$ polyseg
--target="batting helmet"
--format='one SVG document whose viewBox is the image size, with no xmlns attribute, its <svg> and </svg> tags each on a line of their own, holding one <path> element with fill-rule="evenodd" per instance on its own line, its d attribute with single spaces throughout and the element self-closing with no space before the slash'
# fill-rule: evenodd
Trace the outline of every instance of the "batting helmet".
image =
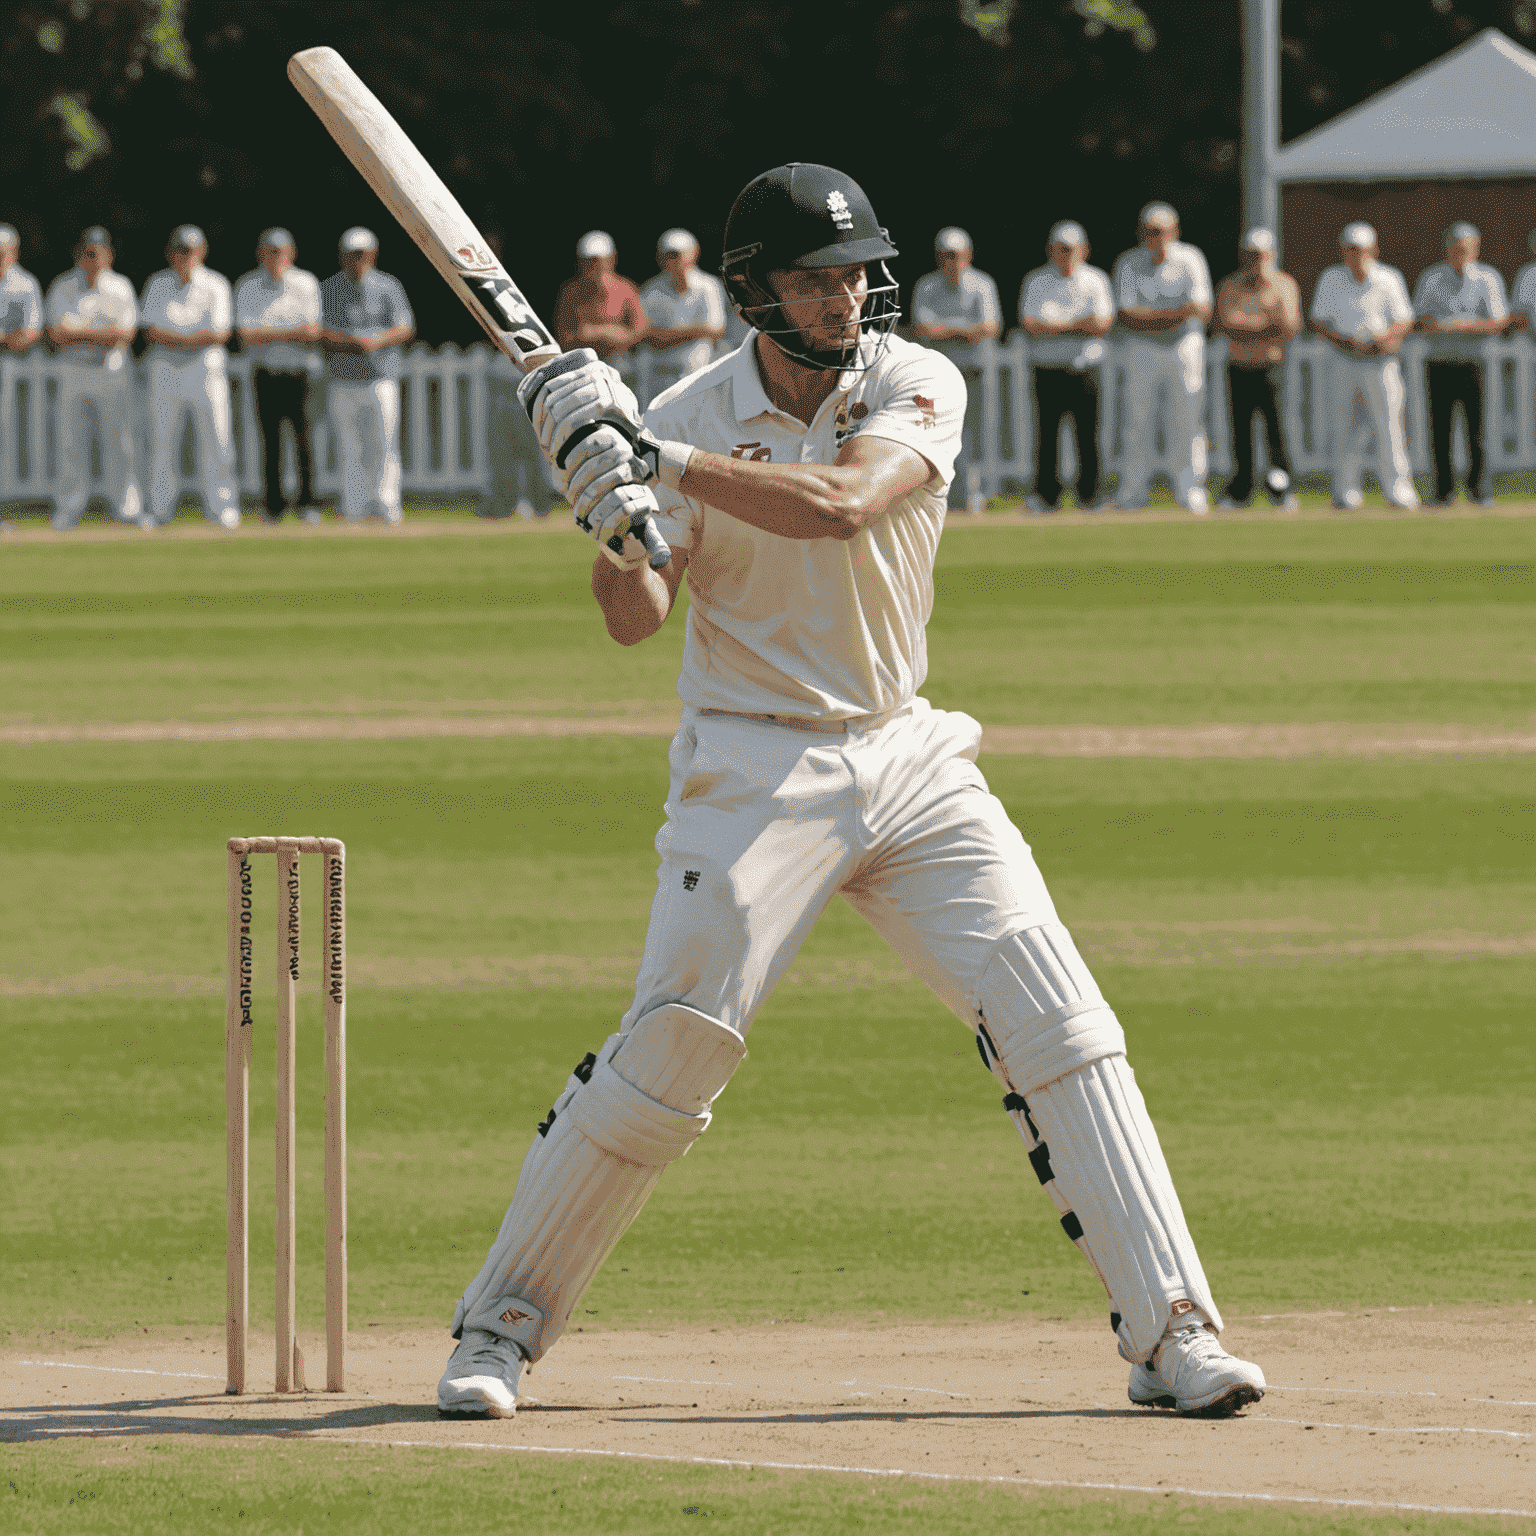
<svg viewBox="0 0 1536 1536">
<path fill-rule="evenodd" d="M 725 228 L 722 274 L 737 309 L 783 350 L 805 366 L 822 369 L 868 369 L 882 354 L 900 312 L 896 301 L 897 285 L 884 262 L 899 253 L 877 220 L 868 197 L 852 178 L 832 167 L 796 162 L 775 168 L 752 180 L 736 199 Z M 855 334 L 838 347 L 815 348 L 785 312 L 781 297 L 771 288 L 770 273 L 785 269 L 811 270 L 878 263 L 879 281 L 870 283 Z M 879 340 L 873 351 L 861 346 L 866 334 Z"/>
</svg>

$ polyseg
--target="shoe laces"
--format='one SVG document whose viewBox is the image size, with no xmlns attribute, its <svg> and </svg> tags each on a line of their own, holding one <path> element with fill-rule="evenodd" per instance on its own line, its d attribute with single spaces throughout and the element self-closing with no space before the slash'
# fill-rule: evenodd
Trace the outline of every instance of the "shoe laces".
<svg viewBox="0 0 1536 1536">
<path fill-rule="evenodd" d="M 1162 1363 L 1161 1350 L 1169 1344 L 1177 1344 L 1179 1356 L 1186 1359 L 1205 1360 L 1226 1355 L 1214 1333 L 1204 1323 L 1195 1323 L 1169 1330 L 1159 1348 L 1158 1364 L 1160 1369 Z"/>
<path fill-rule="evenodd" d="M 464 1359 L 465 1363 L 484 1362 L 493 1364 L 499 1373 L 515 1372 L 521 1367 L 522 1355 L 517 1345 L 497 1335 L 480 1330 L 473 1330 L 480 1335 Z"/>
</svg>

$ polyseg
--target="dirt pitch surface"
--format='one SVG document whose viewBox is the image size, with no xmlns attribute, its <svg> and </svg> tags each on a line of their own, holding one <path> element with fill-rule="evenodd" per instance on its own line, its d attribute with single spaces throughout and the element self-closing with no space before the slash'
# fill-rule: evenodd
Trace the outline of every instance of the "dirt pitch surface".
<svg viewBox="0 0 1536 1536">
<path fill-rule="evenodd" d="M 1289 1314 L 1230 1319 L 1225 1343 L 1262 1364 L 1272 1386 L 1265 1399 L 1236 1418 L 1216 1422 L 1133 1408 L 1104 1324 L 1037 1320 L 971 1325 L 760 1326 L 572 1333 L 525 1379 L 522 1406 L 514 1420 L 440 1420 L 433 1391 L 450 1347 L 443 1331 L 364 1329 L 352 1333 L 348 1393 L 270 1394 L 272 1339 L 252 1336 L 253 1392 L 238 1399 L 224 1395 L 222 1338 L 127 1337 L 90 1347 L 7 1347 L 0 1356 L 0 1440 L 36 1443 L 67 1436 L 261 1435 L 535 1457 L 595 1456 L 1114 1491 L 1176 1492 L 1257 1502 L 1536 1517 L 1536 1308 L 1529 1305 Z M 306 1338 L 308 1378 L 324 1381 L 323 1340 Z"/>
</svg>

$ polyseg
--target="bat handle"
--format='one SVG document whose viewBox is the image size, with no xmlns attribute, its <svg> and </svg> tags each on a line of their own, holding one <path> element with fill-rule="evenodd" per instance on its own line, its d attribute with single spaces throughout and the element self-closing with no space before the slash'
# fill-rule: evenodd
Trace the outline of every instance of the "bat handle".
<svg viewBox="0 0 1536 1536">
<path fill-rule="evenodd" d="M 669 564 L 672 558 L 670 547 L 661 538 L 650 515 L 645 514 L 631 523 L 631 534 L 640 539 L 644 544 L 648 554 L 648 562 L 651 569 L 660 570 Z"/>
</svg>

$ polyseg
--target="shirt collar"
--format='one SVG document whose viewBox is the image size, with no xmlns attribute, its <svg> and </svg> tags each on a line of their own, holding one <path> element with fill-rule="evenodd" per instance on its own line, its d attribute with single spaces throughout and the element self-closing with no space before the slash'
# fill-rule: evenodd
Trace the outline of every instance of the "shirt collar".
<svg viewBox="0 0 1536 1536">
<path fill-rule="evenodd" d="M 758 331 L 753 329 L 736 353 L 732 355 L 730 372 L 737 421 L 744 425 L 765 413 L 790 421 L 798 420 L 775 405 L 767 395 L 762 382 L 755 354 Z M 819 417 L 826 404 L 835 402 L 850 392 L 860 376 L 859 369 L 840 372 L 836 387 L 816 413 Z M 872 337 L 860 336 L 861 361 L 864 348 L 871 344 Z"/>
</svg>

